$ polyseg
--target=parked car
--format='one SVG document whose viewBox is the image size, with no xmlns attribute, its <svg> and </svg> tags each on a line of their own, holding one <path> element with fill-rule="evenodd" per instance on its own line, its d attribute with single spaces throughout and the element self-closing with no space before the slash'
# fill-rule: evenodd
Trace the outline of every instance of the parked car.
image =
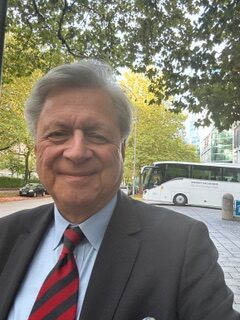
<svg viewBox="0 0 240 320">
<path fill-rule="evenodd" d="M 36 183 L 30 183 L 28 184 L 27 184 L 23 187 L 19 189 L 19 195 L 22 196 L 33 196 L 31 197 L 43 196 L 47 193 L 46 190 L 42 184 Z"/>
<path fill-rule="evenodd" d="M 121 191 L 127 195 L 131 195 L 131 188 L 128 186 L 121 185 L 120 187 Z"/>
</svg>

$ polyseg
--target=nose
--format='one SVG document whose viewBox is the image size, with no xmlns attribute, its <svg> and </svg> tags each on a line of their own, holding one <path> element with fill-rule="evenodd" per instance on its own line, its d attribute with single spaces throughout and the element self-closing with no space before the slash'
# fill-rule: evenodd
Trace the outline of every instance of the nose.
<svg viewBox="0 0 240 320">
<path fill-rule="evenodd" d="M 69 140 L 63 153 L 63 156 L 68 159 L 76 163 L 80 163 L 85 161 L 92 157 L 92 151 L 89 147 L 85 138 L 84 133 L 80 130 L 74 130 L 73 134 Z"/>
</svg>

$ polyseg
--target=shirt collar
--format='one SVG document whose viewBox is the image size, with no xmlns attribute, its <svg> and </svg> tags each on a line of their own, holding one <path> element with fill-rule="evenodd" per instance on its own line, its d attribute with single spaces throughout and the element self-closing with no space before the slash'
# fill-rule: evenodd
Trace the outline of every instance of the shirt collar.
<svg viewBox="0 0 240 320">
<path fill-rule="evenodd" d="M 108 224 L 111 217 L 117 201 L 117 194 L 112 199 L 106 206 L 86 220 L 78 225 L 84 234 L 86 238 L 93 247 L 94 249 L 98 250 L 100 246 L 105 232 Z M 70 223 L 62 216 L 55 204 L 54 205 L 54 221 L 55 219 L 54 228 L 54 238 L 53 249 L 57 248 L 61 241 L 63 233 Z"/>
</svg>

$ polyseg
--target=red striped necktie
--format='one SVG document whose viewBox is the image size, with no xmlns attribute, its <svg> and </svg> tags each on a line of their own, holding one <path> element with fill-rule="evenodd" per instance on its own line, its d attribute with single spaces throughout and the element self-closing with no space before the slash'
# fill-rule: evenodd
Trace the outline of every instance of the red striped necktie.
<svg viewBox="0 0 240 320">
<path fill-rule="evenodd" d="M 74 248 L 78 245 L 83 238 L 83 235 L 79 227 L 75 227 L 66 229 L 63 236 L 63 248 L 57 264 L 55 266 L 50 272 L 44 282 L 39 292 L 29 317 L 28 320 L 75 320 L 76 318 L 77 305 L 79 285 L 79 275 L 73 252 Z"/>
</svg>

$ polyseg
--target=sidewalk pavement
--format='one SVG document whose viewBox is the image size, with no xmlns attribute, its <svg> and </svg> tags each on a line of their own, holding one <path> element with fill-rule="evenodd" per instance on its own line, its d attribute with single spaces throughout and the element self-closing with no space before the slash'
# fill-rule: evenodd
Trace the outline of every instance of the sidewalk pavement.
<svg viewBox="0 0 240 320">
<path fill-rule="evenodd" d="M 240 221 L 232 221 L 222 220 L 222 215 L 221 210 L 215 209 L 204 208 L 194 207 L 185 207 L 167 206 L 167 208 L 173 210 L 201 221 L 205 223 L 209 230 L 210 236 L 218 250 L 219 254 L 219 259 L 218 261 L 224 271 L 226 284 L 230 287 L 234 294 L 234 309 L 240 312 Z"/>
</svg>

